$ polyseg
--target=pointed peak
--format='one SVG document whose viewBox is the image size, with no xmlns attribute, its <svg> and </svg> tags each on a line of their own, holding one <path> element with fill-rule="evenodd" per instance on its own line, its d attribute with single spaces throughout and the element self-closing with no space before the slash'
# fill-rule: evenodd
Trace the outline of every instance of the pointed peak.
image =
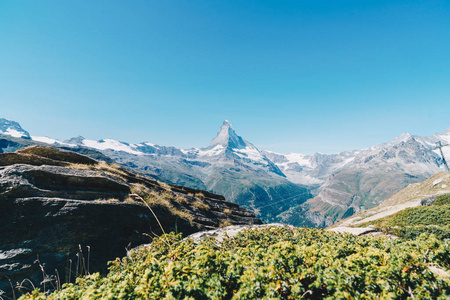
<svg viewBox="0 0 450 300">
<path fill-rule="evenodd" d="M 224 120 L 223 122 L 220 130 L 228 128 L 232 128 L 230 129 L 234 130 L 234 128 L 231 123 L 227 120 Z"/>
<path fill-rule="evenodd" d="M 78 145 L 82 145 L 83 140 L 85 140 L 85 138 L 83 136 L 79 135 L 79 136 L 71 138 L 71 139 L 64 141 L 65 143 Z"/>
<path fill-rule="evenodd" d="M 224 121 L 218 133 L 215 138 L 211 141 L 210 146 L 213 147 L 219 145 L 220 145 L 226 148 L 239 149 L 241 149 L 246 148 L 247 144 L 240 136 L 238 136 L 234 130 L 233 126 L 231 124 L 228 120 L 224 120 Z"/>
</svg>

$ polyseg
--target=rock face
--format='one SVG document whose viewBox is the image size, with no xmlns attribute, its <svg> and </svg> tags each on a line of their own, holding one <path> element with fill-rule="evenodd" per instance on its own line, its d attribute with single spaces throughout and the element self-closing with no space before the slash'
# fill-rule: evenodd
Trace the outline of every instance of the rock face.
<svg viewBox="0 0 450 300">
<path fill-rule="evenodd" d="M 38 146 L 21 149 L 14 153 L 0 154 L 0 280 L 0 288 L 9 298 L 12 294 L 9 279 L 14 286 L 26 279 L 43 288 L 44 280 L 47 289 L 56 287 L 58 278 L 60 282 L 73 281 L 77 275 L 101 271 L 105 271 L 107 261 L 126 255 L 126 249 L 150 242 L 153 236 L 162 234 L 161 224 L 165 232 L 174 231 L 190 234 L 198 231 L 214 229 L 227 225 L 262 224 L 251 211 L 240 207 L 236 204 L 224 201 L 223 197 L 208 192 L 160 183 L 154 179 L 134 173 L 116 165 L 110 165 L 73 152 Z M 25 289 L 31 287 L 28 281 L 23 281 Z M 20 293 L 15 289 L 16 296 Z"/>
</svg>

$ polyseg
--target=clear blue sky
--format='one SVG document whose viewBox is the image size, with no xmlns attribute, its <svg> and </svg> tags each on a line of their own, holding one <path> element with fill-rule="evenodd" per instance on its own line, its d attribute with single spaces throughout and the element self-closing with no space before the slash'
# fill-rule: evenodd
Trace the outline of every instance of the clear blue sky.
<svg viewBox="0 0 450 300">
<path fill-rule="evenodd" d="M 18 121 L 33 135 L 44 135 L 60 139 L 65 139 L 79 134 L 91 139 L 110 138 L 131 142 L 147 141 L 186 148 L 207 146 L 218 130 L 224 119 L 228 119 L 240 135 L 260 148 L 279 152 L 330 153 L 366 147 L 388 140 L 403 132 L 425 135 L 441 132 L 450 125 L 450 1 L 342 1 L 338 0 L 284 1 L 51 1 L 2 1 L 0 5 L 0 116 Z"/>
</svg>

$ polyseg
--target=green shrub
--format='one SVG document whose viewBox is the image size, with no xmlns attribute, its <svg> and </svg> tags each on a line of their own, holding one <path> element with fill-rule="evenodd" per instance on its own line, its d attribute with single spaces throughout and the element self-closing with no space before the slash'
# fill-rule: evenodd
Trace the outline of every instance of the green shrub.
<svg viewBox="0 0 450 300">
<path fill-rule="evenodd" d="M 128 257 L 112 262 L 107 276 L 95 274 L 77 279 L 76 284 L 65 284 L 62 290 L 49 295 L 47 299 L 253 299 L 257 298 L 272 299 L 405 299 L 448 299 L 450 295 L 450 281 L 438 277 L 428 269 L 430 264 L 446 269 L 450 268 L 450 258 L 449 241 L 439 241 L 433 236 L 421 236 L 413 241 L 391 240 L 385 238 L 359 237 L 334 233 L 316 229 L 286 228 L 273 227 L 260 230 L 245 230 L 233 238 L 226 238 L 219 246 L 214 239 L 207 239 L 196 245 L 191 239 L 182 240 L 180 235 L 170 234 L 156 240 L 150 245 L 132 252 Z M 45 295 L 35 292 L 34 296 L 28 294 L 24 299 L 45 299 Z"/>
<path fill-rule="evenodd" d="M 386 233 L 393 234 L 402 238 L 410 240 L 415 239 L 422 234 L 433 234 L 437 238 L 441 240 L 446 239 L 450 239 L 450 226 L 440 226 L 430 225 L 426 226 L 422 225 L 416 226 L 394 227 L 386 227 L 381 230 Z"/>
<path fill-rule="evenodd" d="M 435 205 L 431 206 L 421 206 L 417 207 L 407 208 L 393 215 L 387 223 L 388 226 L 404 226 L 431 225 L 444 226 L 450 224 L 450 205 Z"/>
<path fill-rule="evenodd" d="M 450 194 L 445 194 L 437 196 L 435 201 L 433 205 L 450 205 Z"/>
<path fill-rule="evenodd" d="M 383 220 L 378 220 L 377 229 L 389 234 L 393 234 L 408 240 L 418 238 L 422 233 L 433 234 L 439 239 L 446 239 L 450 238 L 450 205 L 446 204 L 443 204 L 446 198 L 438 198 L 441 204 L 430 206 L 423 206 L 407 208 Z"/>
</svg>

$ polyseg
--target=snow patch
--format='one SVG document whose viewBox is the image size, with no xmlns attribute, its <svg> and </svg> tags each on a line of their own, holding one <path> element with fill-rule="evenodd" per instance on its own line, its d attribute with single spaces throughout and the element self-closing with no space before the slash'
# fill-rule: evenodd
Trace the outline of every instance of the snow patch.
<svg viewBox="0 0 450 300">
<path fill-rule="evenodd" d="M 3 132 L 4 134 L 9 135 L 13 137 L 19 138 L 26 137 L 26 135 L 21 132 L 18 131 L 12 128 L 8 128 L 5 132 Z"/>
<path fill-rule="evenodd" d="M 42 137 L 38 136 L 31 136 L 32 140 L 52 145 L 57 145 L 64 144 L 68 145 L 70 144 L 63 143 L 59 141 L 58 140 L 43 136 Z"/>
<path fill-rule="evenodd" d="M 84 139 L 82 142 L 84 146 L 100 150 L 105 150 L 109 149 L 111 150 L 127 152 L 128 153 L 138 155 L 143 155 L 143 153 L 135 150 L 130 146 L 118 141 L 112 139 L 108 139 L 97 141 Z"/>
<path fill-rule="evenodd" d="M 239 155 L 240 157 L 247 158 L 254 161 L 259 162 L 266 162 L 263 155 L 255 148 L 251 147 L 247 147 L 243 149 L 235 149 L 235 153 Z"/>
<path fill-rule="evenodd" d="M 305 166 L 312 167 L 311 161 L 309 156 L 303 154 L 295 153 L 289 153 L 285 155 L 284 155 L 289 162 L 290 163 L 294 162 L 299 164 L 301 166 Z"/>
<path fill-rule="evenodd" d="M 438 179 L 433 182 L 433 186 L 435 186 L 441 182 L 442 182 L 442 179 Z"/>
<path fill-rule="evenodd" d="M 221 145 L 217 145 L 211 149 L 207 150 L 195 149 L 193 149 L 193 152 L 200 156 L 213 156 L 218 155 L 225 150 L 225 149 L 226 148 Z M 186 154 L 189 152 L 189 151 L 187 152 L 182 152 Z M 191 151 L 190 153 L 192 153 Z"/>
</svg>

